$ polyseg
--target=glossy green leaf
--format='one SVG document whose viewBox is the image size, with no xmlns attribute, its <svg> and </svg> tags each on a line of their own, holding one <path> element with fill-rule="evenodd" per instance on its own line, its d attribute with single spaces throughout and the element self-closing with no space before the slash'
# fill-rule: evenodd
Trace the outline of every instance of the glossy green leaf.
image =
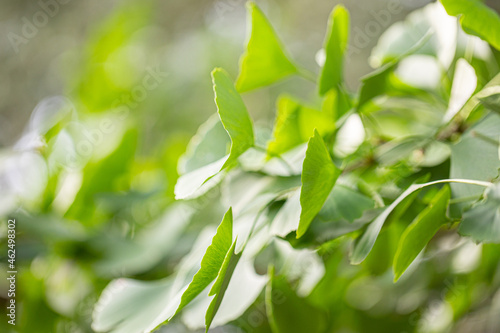
<svg viewBox="0 0 500 333">
<path fill-rule="evenodd" d="M 444 183 L 459 183 L 487 187 L 491 184 L 487 182 L 463 179 L 445 179 L 443 180 L 435 181 L 423 184 L 416 184 L 412 185 L 406 190 L 393 202 L 369 225 L 361 237 L 357 241 L 354 247 L 354 249 L 351 255 L 351 264 L 358 264 L 362 262 L 370 252 L 373 247 L 382 228 L 385 222 L 389 216 L 404 199 L 415 192 L 423 188 L 434 185 Z"/>
<path fill-rule="evenodd" d="M 336 88 L 341 84 L 343 75 L 343 70 L 344 54 L 348 46 L 349 34 L 349 14 L 345 7 L 341 5 L 337 5 L 330 14 L 328 25 L 327 35 L 323 46 L 325 50 L 326 56 L 325 62 L 320 75 L 319 82 L 319 94 L 323 95 L 332 89 Z"/>
<path fill-rule="evenodd" d="M 352 106 L 352 101 L 350 96 L 348 92 L 340 86 L 338 89 L 333 89 L 327 92 L 324 97 L 322 104 L 322 111 L 326 113 L 330 119 L 332 119 L 336 121 L 339 120 L 351 110 Z"/>
<path fill-rule="evenodd" d="M 323 243 L 362 228 L 368 223 L 374 220 L 381 212 L 381 208 L 374 208 L 375 204 L 374 200 L 347 186 L 337 183 L 330 193 L 323 207 L 314 220 L 307 233 L 303 238 L 313 238 L 319 243 Z"/>
<path fill-rule="evenodd" d="M 395 76 L 394 72 L 400 60 L 409 55 L 414 53 L 424 46 L 430 37 L 429 31 L 411 48 L 397 58 L 385 64 L 374 71 L 361 78 L 361 85 L 359 91 L 359 95 L 357 109 L 360 110 L 364 105 L 375 97 L 387 94 L 393 90 L 393 86 L 404 88 L 408 88 Z"/>
<path fill-rule="evenodd" d="M 441 227 L 444 224 L 448 221 L 446 214 L 450 197 L 450 190 L 448 185 L 445 185 L 435 196 L 424 211 L 421 212 L 405 230 L 400 239 L 396 253 L 394 258 L 393 267 L 395 278 L 396 282 L 400 277 Z"/>
<path fill-rule="evenodd" d="M 361 80 L 361 84 L 358 101 L 357 108 L 360 109 L 368 102 L 374 98 L 381 95 L 385 94 L 390 88 L 391 80 L 396 80 L 394 73 L 394 71 L 397 65 L 397 61 L 393 61 L 388 63 L 365 76 Z"/>
<path fill-rule="evenodd" d="M 174 193 L 177 200 L 197 198 L 219 184 L 226 174 L 221 170 L 235 163 L 236 159 L 254 144 L 253 125 L 243 102 L 226 72 L 221 69 L 215 69 L 212 73 L 214 87 L 215 99 L 218 109 L 219 118 L 211 118 L 200 127 L 197 133 L 190 142 L 185 153 L 179 162 L 179 170 L 186 172 L 179 177 L 175 186 Z M 231 142 L 230 154 L 226 158 L 227 148 L 229 142 Z"/>
<path fill-rule="evenodd" d="M 285 77 L 296 73 L 297 69 L 284 50 L 281 43 L 271 25 L 257 5 L 253 2 L 247 2 L 248 20 L 250 23 L 249 35 L 246 50 L 240 59 L 240 73 L 237 80 L 236 87 L 238 91 L 243 92 L 269 85 Z"/>
<path fill-rule="evenodd" d="M 331 132 L 335 129 L 335 124 L 333 118 L 329 116 L 327 112 L 321 112 L 312 108 L 303 105 L 299 102 L 289 96 L 281 96 L 277 103 L 277 114 L 273 131 L 273 138 L 268 145 L 268 150 L 272 155 L 281 154 L 302 143 L 306 142 L 315 128 L 317 129 L 320 134 L 325 135 Z"/>
<path fill-rule="evenodd" d="M 485 191 L 484 200 L 475 205 L 463 214 L 463 220 L 460 225 L 459 229 L 459 233 L 464 236 L 468 236 L 477 242 L 492 243 L 500 243 L 500 184 L 497 183 L 491 186 Z"/>
<path fill-rule="evenodd" d="M 196 274 L 186 290 L 182 295 L 181 302 L 176 312 L 176 313 L 189 303 L 215 279 L 216 279 L 220 270 L 231 247 L 232 241 L 233 219 L 231 207 L 224 216 L 222 221 L 217 230 L 217 232 L 212 241 L 212 244 L 208 247 L 204 256 L 201 262 L 201 268 Z"/>
<path fill-rule="evenodd" d="M 303 164 L 303 169 L 301 179 L 302 183 L 300 199 L 301 208 L 301 212 L 299 224 L 297 232 L 297 238 L 300 238 L 308 229 L 314 217 L 318 214 L 327 198 L 341 172 L 335 165 L 332 160 L 325 144 L 322 138 L 315 129 L 314 134 L 310 139 Z"/>
<path fill-rule="evenodd" d="M 378 239 L 370 253 L 364 261 L 362 267 L 367 269 L 371 275 L 380 276 L 386 273 L 391 269 L 399 241 L 405 229 L 404 223 L 400 220 L 394 220 L 394 223 L 390 223 L 387 227 L 382 229 L 378 237 Z"/>
<path fill-rule="evenodd" d="M 486 181 L 493 179 L 498 175 L 498 171 L 500 167 L 500 160 L 498 156 L 498 146 L 484 140 L 486 138 L 496 141 L 500 135 L 500 115 L 490 113 L 487 117 L 477 123 L 464 133 L 459 141 L 455 144 L 451 146 L 451 158 L 450 177 L 455 178 L 462 178 Z M 452 192 L 455 197 L 470 197 L 477 196 L 477 199 L 483 193 L 483 189 L 459 184 L 452 184 L 451 188 Z M 463 205 L 458 205 L 462 208 L 467 208 Z"/>
<path fill-rule="evenodd" d="M 217 312 L 220 306 L 225 293 L 228 287 L 230 280 L 238 262 L 241 257 L 241 252 L 237 254 L 235 253 L 236 239 L 227 254 L 221 267 L 216 280 L 209 293 L 209 296 L 215 296 L 211 302 L 209 307 L 206 313 L 205 321 L 206 325 L 206 331 L 207 333 Z"/>
<path fill-rule="evenodd" d="M 326 200 L 325 205 L 318 216 L 326 221 L 343 220 L 350 222 L 352 222 L 361 217 L 366 210 L 374 208 L 375 202 L 370 198 L 347 186 L 340 184 L 336 184 Z"/>
<path fill-rule="evenodd" d="M 195 244 L 191 253 L 187 255 L 176 270 L 177 274 L 162 280 L 154 281 L 139 281 L 128 279 L 118 279 L 109 284 L 103 292 L 95 308 L 93 316 L 93 327 L 95 331 L 102 332 L 124 333 L 129 332 L 150 332 L 159 326 L 167 322 L 193 300 L 219 276 L 232 245 L 232 231 L 233 227 L 232 210 L 229 208 L 205 252 L 199 265 L 198 254 L 206 242 L 206 233 L 202 233 Z M 197 274 L 191 275 L 198 265 Z"/>
<path fill-rule="evenodd" d="M 460 22 L 463 28 L 466 32 L 479 37 L 491 44 L 491 45 L 500 51 L 500 17 L 496 11 L 490 8 L 482 2 L 478 0 L 440 0 L 449 15 L 454 16 L 460 16 Z"/>
<path fill-rule="evenodd" d="M 249 148 L 254 145 L 254 140 L 253 125 L 242 98 L 236 90 L 227 72 L 220 68 L 217 68 L 212 71 L 212 78 L 214 87 L 215 101 L 218 111 L 219 116 L 224 127 L 228 133 L 231 139 L 231 145 L 229 157 L 224 164 L 221 169 L 223 169 L 235 163 L 237 158 Z"/>
</svg>

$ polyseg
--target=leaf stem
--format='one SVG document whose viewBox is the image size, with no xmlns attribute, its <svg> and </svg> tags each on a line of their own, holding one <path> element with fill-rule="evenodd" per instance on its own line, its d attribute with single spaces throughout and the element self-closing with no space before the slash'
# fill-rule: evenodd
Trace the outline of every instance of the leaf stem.
<svg viewBox="0 0 500 333">
<path fill-rule="evenodd" d="M 391 212 L 407 197 L 412 193 L 428 186 L 445 183 L 458 183 L 474 185 L 486 187 L 490 187 L 492 183 L 483 181 L 464 179 L 444 179 L 421 184 L 415 184 L 410 186 L 377 217 L 367 228 L 363 235 L 357 241 L 351 256 L 351 263 L 356 265 L 361 263 L 368 255 L 371 251 L 386 220 Z"/>
<path fill-rule="evenodd" d="M 446 183 L 459 183 L 473 185 L 481 186 L 485 187 L 489 187 L 493 184 L 490 182 L 467 179 L 442 179 L 444 180 L 439 180 L 422 184 L 415 185 L 417 189 L 418 188 L 421 188 L 437 184 Z"/>
</svg>

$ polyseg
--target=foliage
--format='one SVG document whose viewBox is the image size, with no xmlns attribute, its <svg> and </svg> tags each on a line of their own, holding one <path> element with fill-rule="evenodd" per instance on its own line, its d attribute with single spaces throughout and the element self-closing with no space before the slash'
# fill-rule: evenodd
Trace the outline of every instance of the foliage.
<svg viewBox="0 0 500 333">
<path fill-rule="evenodd" d="M 249 36 L 236 81 L 222 68 L 213 69 L 212 79 L 217 115 L 208 119 L 189 143 L 171 144 L 162 153 L 144 157 L 137 153 L 141 133 L 134 125 L 134 113 L 124 116 L 106 104 L 112 93 L 91 96 L 85 81 L 94 79 L 95 72 L 85 73 L 74 103 L 93 110 L 83 114 L 61 107 L 39 134 L 45 146 L 14 153 L 9 158 L 28 161 L 29 171 L 46 180 L 37 192 L 15 194 L 23 209 L 10 208 L 5 214 L 18 220 L 24 267 L 19 281 L 26 291 L 23 310 L 28 316 L 41 310 L 48 324 L 35 330 L 27 318 L 19 325 L 24 332 L 54 332 L 54 327 L 70 320 L 80 331 L 113 332 L 193 332 L 222 326 L 228 332 L 285 333 L 322 332 L 440 332 L 465 330 L 476 314 L 487 318 L 484 331 L 500 327 L 497 317 L 500 291 L 500 186 L 497 179 L 500 167 L 500 80 L 497 36 L 484 29 L 500 25 L 500 17 L 480 1 L 441 1 L 414 12 L 405 24 L 392 26 L 373 51 L 379 67 L 361 80 L 358 90 L 348 88 L 343 79 L 349 36 L 349 14 L 343 6 L 336 6 L 330 15 L 324 46 L 325 59 L 317 76 L 293 61 L 262 10 L 253 2 L 247 3 Z M 318 84 L 307 102 L 284 91 L 277 101 L 276 117 L 272 130 L 253 120 L 241 94 L 252 90 L 287 87 L 279 82 L 295 74 L 305 84 Z M 111 118 L 117 129 L 87 157 L 75 153 L 80 141 L 97 128 L 93 124 Z M 409 47 L 403 37 L 417 20 L 424 29 L 415 31 L 417 43 Z M 76 310 L 83 303 L 92 311 L 92 322 Z M 75 165 L 68 165 L 60 148 L 73 153 Z M 44 277 L 64 275 L 66 286 Z M 444 7 L 451 16 L 459 15 L 464 32 L 457 27 L 457 21 L 447 16 Z M 436 17 L 444 22 L 442 31 L 433 29 Z"/>
</svg>

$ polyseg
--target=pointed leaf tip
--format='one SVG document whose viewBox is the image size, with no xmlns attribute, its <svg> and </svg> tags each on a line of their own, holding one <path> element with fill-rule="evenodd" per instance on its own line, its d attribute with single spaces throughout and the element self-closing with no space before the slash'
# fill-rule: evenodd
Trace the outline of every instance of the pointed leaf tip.
<svg viewBox="0 0 500 333">
<path fill-rule="evenodd" d="M 329 18 L 328 27 L 323 47 L 325 51 L 326 58 L 320 74 L 318 87 L 320 96 L 325 94 L 332 89 L 337 88 L 342 81 L 343 73 L 343 69 L 344 55 L 347 49 L 349 37 L 349 30 L 350 18 L 349 13 L 345 7 L 341 5 L 337 5 L 332 11 Z"/>
<path fill-rule="evenodd" d="M 213 89 L 215 96 L 215 101 L 220 119 L 231 140 L 231 144 L 230 153 L 221 170 L 236 163 L 238 157 L 248 149 L 254 145 L 254 139 L 253 124 L 242 98 L 236 90 L 232 81 L 226 71 L 221 68 L 215 68 L 212 72 Z"/>
<path fill-rule="evenodd" d="M 450 189 L 449 185 L 445 185 L 435 196 L 429 204 L 427 208 L 422 211 L 404 231 L 400 239 L 393 262 L 394 280 L 396 282 L 424 248 L 436 233 L 448 220 L 446 214 L 450 197 Z"/>
<path fill-rule="evenodd" d="M 244 92 L 269 85 L 286 77 L 297 72 L 297 68 L 290 59 L 283 47 L 282 44 L 272 26 L 259 7 L 253 2 L 248 2 L 246 6 L 247 10 L 248 33 L 246 50 L 240 59 L 240 72 L 236 84 L 237 91 Z"/>
<path fill-rule="evenodd" d="M 299 224 L 297 232 L 297 238 L 302 237 L 306 232 L 315 216 L 318 214 L 332 189 L 341 172 L 335 165 L 331 159 L 329 152 L 322 138 L 316 129 L 314 129 L 314 135 L 310 138 L 307 149 L 305 158 L 303 164 L 303 170 L 301 178 L 302 184 L 300 197 L 301 211 Z"/>
</svg>

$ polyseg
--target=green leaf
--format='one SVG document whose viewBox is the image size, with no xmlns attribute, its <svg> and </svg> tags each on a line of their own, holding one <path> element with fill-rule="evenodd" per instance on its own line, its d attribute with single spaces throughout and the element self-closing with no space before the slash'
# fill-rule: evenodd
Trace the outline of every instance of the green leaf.
<svg viewBox="0 0 500 333">
<path fill-rule="evenodd" d="M 231 141 L 218 116 L 214 114 L 204 123 L 200 126 L 195 136 L 190 141 L 185 152 L 179 161 L 179 168 L 182 173 L 187 173 L 203 167 L 220 159 L 227 155 L 227 149 L 230 145 Z"/>
<path fill-rule="evenodd" d="M 231 248 L 227 253 L 223 263 L 216 280 L 209 293 L 209 296 L 215 296 L 211 302 L 209 307 L 206 313 L 205 321 L 206 325 L 206 331 L 207 333 L 217 312 L 220 306 L 225 293 L 227 289 L 233 273 L 239 260 L 241 257 L 242 252 L 235 254 L 236 239 Z"/>
<path fill-rule="evenodd" d="M 300 121 L 299 119 L 302 107 L 297 101 L 287 96 L 280 96 L 277 102 L 277 113 L 273 131 L 273 139 L 269 143 L 267 149 L 272 154 L 280 154 L 298 145 L 303 142 L 300 130 Z"/>
<path fill-rule="evenodd" d="M 113 280 L 104 290 L 94 309 L 92 327 L 93 331 L 98 332 L 123 333 L 134 332 L 151 332 L 155 328 L 157 324 L 152 324 L 157 318 L 157 317 L 165 308 L 170 295 L 173 284 L 173 279 L 169 278 L 157 281 L 140 281 L 122 278 L 122 279 Z"/>
<path fill-rule="evenodd" d="M 318 132 L 314 129 L 314 134 L 309 141 L 308 146 L 303 164 L 303 169 L 301 179 L 302 183 L 300 199 L 301 208 L 301 212 L 299 224 L 297 232 L 297 238 L 300 238 L 308 229 L 313 219 L 321 209 L 341 172 L 335 165 L 331 159 L 329 153 L 325 144 Z"/>
<path fill-rule="evenodd" d="M 112 281 L 103 292 L 94 310 L 92 327 L 95 331 L 102 332 L 124 333 L 129 332 L 150 332 L 159 326 L 165 324 L 209 286 L 212 281 L 219 278 L 221 270 L 232 246 L 232 235 L 233 223 L 231 207 L 226 213 L 200 263 L 198 256 L 199 251 L 206 246 L 206 233 L 202 233 L 192 250 L 179 265 L 176 270 L 177 274 L 162 280 L 145 282 L 128 279 L 120 279 Z M 199 264 L 196 274 L 193 273 Z M 228 265 L 226 265 L 225 271 L 228 271 Z M 223 290 L 223 284 L 220 289 Z"/>
<path fill-rule="evenodd" d="M 379 208 L 368 209 L 364 211 L 362 216 L 351 222 L 345 219 L 330 219 L 330 214 L 322 212 L 328 205 L 328 201 L 327 201 L 308 231 L 304 239 L 313 239 L 317 243 L 322 244 L 347 234 L 361 229 L 371 222 L 380 214 L 383 209 Z M 317 219 L 318 223 L 315 223 Z"/>
<path fill-rule="evenodd" d="M 219 160 L 187 173 L 179 177 L 175 186 L 174 192 L 176 200 L 181 200 L 197 198 L 206 193 L 220 183 L 226 174 L 226 170 L 220 171 L 227 159 L 226 157 Z"/>
<path fill-rule="evenodd" d="M 352 102 L 351 98 L 347 92 L 341 87 L 337 89 L 333 89 L 327 92 L 324 97 L 321 108 L 323 112 L 327 114 L 329 118 L 335 120 L 335 121 L 340 120 L 343 116 L 347 114 L 352 107 Z"/>
<path fill-rule="evenodd" d="M 408 88 L 406 85 L 399 81 L 399 80 L 394 73 L 394 71 L 401 59 L 405 58 L 407 56 L 416 52 L 426 44 L 432 34 L 428 31 L 422 38 L 403 54 L 391 61 L 378 68 L 374 71 L 361 78 L 361 85 L 359 91 L 359 96 L 357 108 L 359 110 L 369 101 L 378 96 L 386 94 L 398 88 Z"/>
<path fill-rule="evenodd" d="M 297 190 L 290 196 L 280 209 L 276 215 L 272 223 L 270 232 L 274 235 L 285 237 L 289 234 L 297 229 L 299 224 L 301 211 L 300 208 L 300 191 Z"/>
<path fill-rule="evenodd" d="M 114 275 L 113 277 L 126 275 L 128 276 L 145 272 L 152 268 L 171 253 L 175 247 L 179 245 L 179 241 L 188 226 L 195 211 L 193 208 L 182 202 L 175 202 L 166 209 L 165 213 L 160 216 L 156 221 L 148 225 L 148 228 L 138 230 L 134 238 L 134 242 L 130 242 L 128 238 L 117 237 L 116 234 L 109 234 L 105 233 L 99 237 L 92 239 L 93 249 L 98 249 L 103 253 L 103 257 L 94 265 L 94 269 L 102 276 Z M 44 229 L 47 225 L 43 224 Z M 38 225 L 42 226 L 39 222 Z"/>
<path fill-rule="evenodd" d="M 500 51 L 500 17 L 497 12 L 490 8 L 479 0 L 440 0 L 449 15 L 454 16 L 460 16 L 460 22 L 464 30 L 468 33 L 479 37 L 491 44 L 491 45 Z"/>
<path fill-rule="evenodd" d="M 374 200 L 345 185 L 336 184 L 329 195 L 323 208 L 318 216 L 324 221 L 346 220 L 351 223 L 362 216 L 366 210 L 374 208 L 375 204 Z"/>
<path fill-rule="evenodd" d="M 273 139 L 269 143 L 267 149 L 272 155 L 281 154 L 302 143 L 306 142 L 309 138 L 312 131 L 316 128 L 320 134 L 325 135 L 331 132 L 335 129 L 335 124 L 333 118 L 329 116 L 327 112 L 321 112 L 312 108 L 303 105 L 291 97 L 286 95 L 280 97 L 277 103 L 277 114 L 273 131 Z"/>
<path fill-rule="evenodd" d="M 303 238 L 308 239 L 312 238 L 319 243 L 323 243 L 362 228 L 380 214 L 381 208 L 375 209 L 375 202 L 370 198 L 347 186 L 337 183 L 333 188 L 319 213 L 314 220 L 307 233 Z M 298 215 L 295 221 L 299 220 Z"/>
<path fill-rule="evenodd" d="M 389 84 L 390 80 L 393 75 L 394 69 L 396 68 L 397 62 L 393 61 L 377 69 L 373 72 L 361 78 L 361 84 L 358 103 L 357 108 L 361 109 L 362 106 L 375 97 L 384 94 Z"/>
<path fill-rule="evenodd" d="M 419 214 L 405 230 L 400 239 L 396 253 L 394 258 L 393 267 L 396 282 L 426 245 L 440 228 L 444 224 L 448 221 L 446 214 L 450 197 L 450 190 L 448 185 L 445 185 L 436 195 L 429 204 L 427 208 Z"/>
<path fill-rule="evenodd" d="M 240 73 L 236 85 L 237 91 L 244 92 L 271 84 L 289 75 L 297 73 L 297 69 L 285 52 L 277 36 L 269 22 L 257 5 L 253 2 L 247 2 L 248 22 L 251 22 L 251 28 L 245 52 L 240 59 Z"/>
<path fill-rule="evenodd" d="M 290 286 L 284 277 L 280 277 L 272 276 L 269 281 L 266 290 L 266 309 L 273 333 L 315 333 L 324 332 L 327 323 L 325 313 L 308 303 L 306 299 L 299 297 L 296 293 Z"/>
<path fill-rule="evenodd" d="M 319 94 L 322 96 L 330 90 L 338 87 L 341 82 L 342 83 L 344 54 L 348 46 L 349 34 L 349 14 L 345 7 L 337 4 L 331 13 L 329 18 L 327 35 L 324 44 L 326 56 L 325 62 L 320 75 L 319 82 Z"/>
<path fill-rule="evenodd" d="M 487 137 L 496 140 L 500 135 L 500 116 L 496 114 L 489 114 L 482 120 L 467 130 L 462 136 L 459 142 L 451 146 L 451 158 L 450 177 L 472 179 L 485 181 L 493 179 L 498 175 L 498 170 L 500 167 L 500 161 L 498 155 L 498 147 L 481 139 L 480 137 Z M 452 192 L 455 197 L 470 197 L 477 196 L 477 199 L 483 193 L 483 189 L 466 186 L 460 184 L 453 184 L 451 188 Z M 466 208 L 463 204 L 459 208 Z"/>
<path fill-rule="evenodd" d="M 489 109 L 499 114 L 500 114 L 500 92 L 495 92 L 497 93 L 491 93 L 493 94 L 487 96 L 481 97 L 479 99 L 481 103 L 482 104 Z M 498 86 L 497 89 L 498 91 Z"/>
<path fill-rule="evenodd" d="M 475 242 L 494 243 L 500 243 L 500 184 L 497 183 L 491 186 L 485 191 L 484 200 L 476 204 L 469 210 L 464 213 L 462 221 L 459 228 L 459 232 L 461 235 L 471 237 Z"/>
<path fill-rule="evenodd" d="M 426 145 L 429 140 L 426 136 L 410 136 L 408 137 L 404 137 L 400 139 L 396 139 L 388 142 L 376 148 L 375 152 L 375 156 L 378 162 L 382 165 L 386 166 L 395 164 L 395 163 L 408 158 L 414 151 L 421 148 Z"/>
<path fill-rule="evenodd" d="M 221 267 L 225 261 L 226 256 L 232 245 L 232 236 L 233 222 L 232 209 L 230 208 L 224 216 L 222 221 L 217 230 L 217 232 L 212 241 L 212 244 L 208 247 L 204 256 L 201 262 L 201 268 L 196 274 L 186 290 L 182 295 L 181 302 L 176 312 L 177 313 L 185 306 L 188 304 L 214 280 L 218 277 Z"/>
<path fill-rule="evenodd" d="M 185 173 L 179 177 L 175 186 L 174 192 L 176 200 L 191 199 L 201 196 L 218 184 L 225 177 L 225 172 L 218 172 L 227 166 L 232 163 L 226 155 L 228 146 L 232 139 L 228 135 L 229 131 L 224 128 L 223 122 L 219 121 L 218 117 L 215 115 L 201 125 L 196 134 L 189 143 L 185 153 L 179 161 L 178 166 L 179 170 Z M 244 149 L 241 145 L 248 146 L 251 140 L 245 137 L 251 134 L 253 143 L 253 132 L 251 121 L 240 120 L 243 126 L 248 133 L 241 133 L 233 127 L 232 131 L 238 139 L 240 145 L 235 154 L 239 154 Z M 246 107 L 239 105 L 240 109 L 245 108 L 244 112 L 240 112 L 240 118 L 250 118 L 246 115 Z M 230 117 L 225 117 L 224 122 L 237 124 L 237 121 L 232 121 Z M 227 111 L 231 110 L 229 104 L 224 104 Z M 232 83 L 222 82 L 228 85 L 231 90 Z M 232 87 L 233 93 L 238 96 Z M 244 123 L 250 123 L 250 126 L 245 125 Z M 224 89 L 220 85 L 219 90 Z M 236 156 L 233 161 L 238 157 Z"/>
<path fill-rule="evenodd" d="M 382 229 L 378 237 L 378 241 L 374 245 L 372 250 L 363 263 L 363 268 L 366 268 L 370 275 L 379 276 L 385 274 L 392 267 L 398 244 L 399 241 L 404 231 L 406 226 L 403 221 L 394 219 L 387 227 Z"/>
<path fill-rule="evenodd" d="M 481 103 L 481 102 L 489 97 L 500 93 L 500 74 L 497 74 L 494 78 L 489 81 L 483 88 L 483 89 L 478 92 L 469 99 L 455 117 L 459 117 L 462 119 L 467 119 L 477 108 Z"/>
<path fill-rule="evenodd" d="M 456 37 L 449 31 L 450 25 L 454 27 L 455 23 L 444 22 L 440 22 L 439 30 L 435 28 L 435 23 L 443 18 L 450 19 L 440 6 L 436 5 L 430 5 L 417 10 L 411 13 L 402 21 L 397 21 L 386 29 L 378 39 L 377 43 L 371 51 L 369 63 L 376 68 L 400 58 L 408 53 L 419 40 L 431 29 L 431 35 L 427 42 L 412 54 L 425 55 L 436 57 L 440 60 L 444 60 L 441 53 L 445 51 L 455 54 L 456 42 Z M 443 65 L 449 67 L 449 61 L 447 57 Z M 446 35 L 446 43 L 443 43 L 441 35 Z"/>
<path fill-rule="evenodd" d="M 116 190 L 119 177 L 127 174 L 130 166 L 133 162 L 136 150 L 138 137 L 137 129 L 128 129 L 125 133 L 118 147 L 110 154 L 99 162 L 90 163 L 83 169 L 83 176 L 82 185 L 72 204 L 64 217 L 76 219 L 80 221 L 85 220 L 91 221 L 95 212 L 96 202 L 96 195 Z"/>
<path fill-rule="evenodd" d="M 222 167 L 221 170 L 235 163 L 237 158 L 249 148 L 254 145 L 254 140 L 253 125 L 243 101 L 226 71 L 220 68 L 217 68 L 212 71 L 212 78 L 214 87 L 215 101 L 218 111 L 219 116 L 224 127 L 228 133 L 231 139 L 231 144 L 230 153 L 228 158 Z"/>
<path fill-rule="evenodd" d="M 351 255 L 351 264 L 358 264 L 362 262 L 370 252 L 373 247 L 378 236 L 387 218 L 404 199 L 415 192 L 425 187 L 443 183 L 458 183 L 488 187 L 492 183 L 465 179 L 445 179 L 421 184 L 413 184 L 406 190 L 390 205 L 368 226 L 366 230 L 356 243 L 353 251 Z"/>
</svg>

